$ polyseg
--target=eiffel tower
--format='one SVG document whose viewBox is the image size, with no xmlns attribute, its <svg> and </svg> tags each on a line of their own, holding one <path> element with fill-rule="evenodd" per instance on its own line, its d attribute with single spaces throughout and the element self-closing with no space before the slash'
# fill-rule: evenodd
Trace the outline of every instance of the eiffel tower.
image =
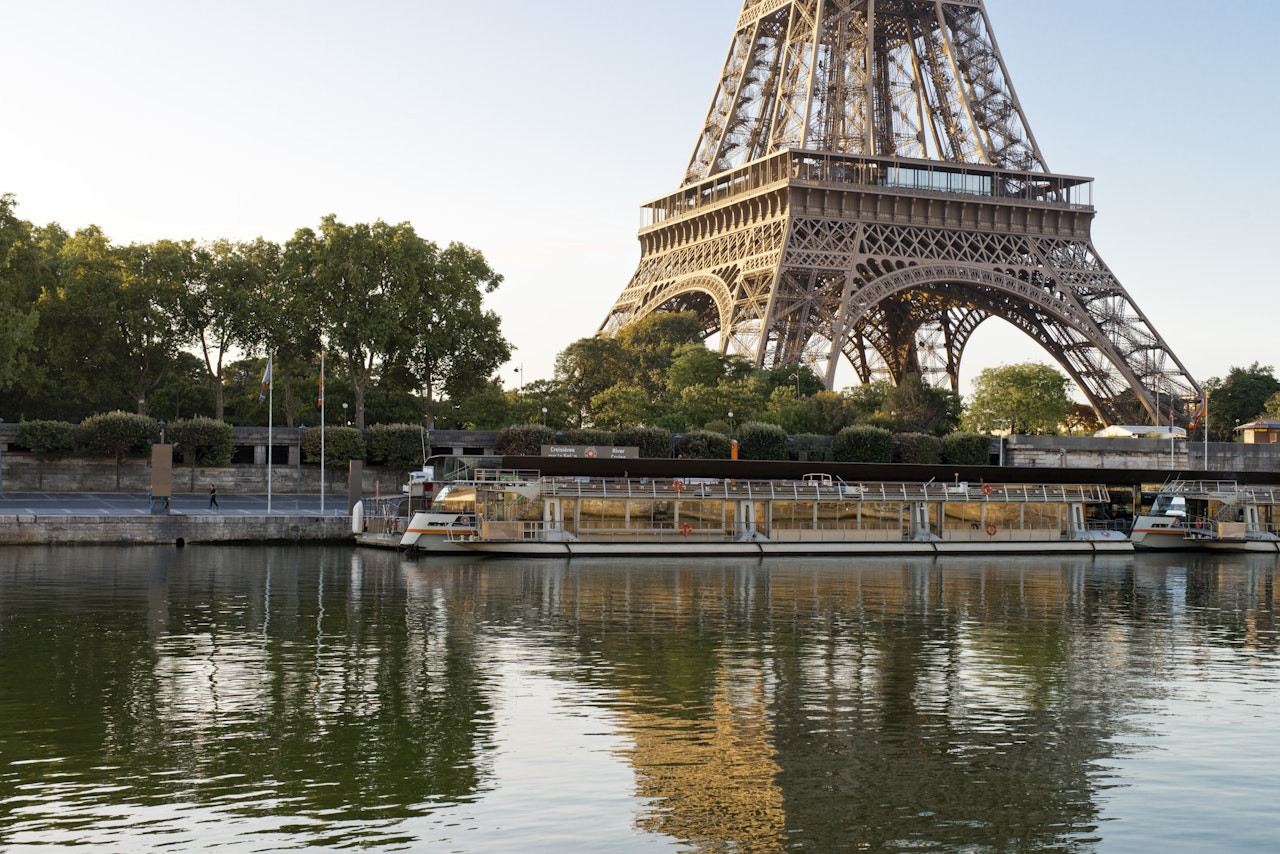
<svg viewBox="0 0 1280 854">
<path fill-rule="evenodd" d="M 981 0 L 745 0 L 717 88 L 680 188 L 644 206 L 639 267 L 600 328 L 608 336 L 656 311 L 696 311 L 708 338 L 718 334 L 720 350 L 744 355 L 759 367 L 807 363 L 832 387 L 841 355 L 864 382 L 918 375 L 958 391 L 960 359 L 975 330 L 990 318 L 1001 318 L 1036 340 L 1074 380 L 1105 423 L 1169 422 L 1170 406 L 1183 421 L 1199 386 L 1098 255 L 1091 241 L 1092 179 L 1050 172 L 1018 101 Z"/>
</svg>

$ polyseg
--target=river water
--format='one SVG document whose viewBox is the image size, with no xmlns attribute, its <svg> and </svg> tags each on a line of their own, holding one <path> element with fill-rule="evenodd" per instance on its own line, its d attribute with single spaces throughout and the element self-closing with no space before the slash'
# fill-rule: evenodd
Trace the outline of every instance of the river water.
<svg viewBox="0 0 1280 854">
<path fill-rule="evenodd" d="M 0 851 L 76 847 L 97 852 L 336 850 L 484 852 L 1280 851 L 1280 675 L 1275 558 L 1219 555 L 1082 558 L 485 561 L 468 557 L 406 560 L 392 551 L 283 547 L 7 548 L 0 550 Z"/>
</svg>

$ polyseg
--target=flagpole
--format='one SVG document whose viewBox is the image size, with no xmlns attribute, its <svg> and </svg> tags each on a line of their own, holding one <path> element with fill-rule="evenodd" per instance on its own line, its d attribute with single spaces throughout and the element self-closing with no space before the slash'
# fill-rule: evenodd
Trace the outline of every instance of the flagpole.
<svg viewBox="0 0 1280 854">
<path fill-rule="evenodd" d="M 272 473 L 273 469 L 272 462 L 273 440 L 273 407 L 274 382 L 271 376 L 273 365 L 273 353 L 269 353 L 268 372 L 269 381 L 268 390 L 268 396 L 269 417 L 268 422 L 267 483 L 268 487 L 267 500 L 267 511 L 269 516 L 272 512 L 272 498 L 273 486 Z"/>
<path fill-rule="evenodd" d="M 325 505 L 325 398 L 322 392 L 320 399 L 320 423 L 321 445 L 320 480 L 320 514 L 324 515 Z M 321 383 L 323 383 L 324 367 L 324 352 L 322 347 L 320 369 Z"/>
</svg>

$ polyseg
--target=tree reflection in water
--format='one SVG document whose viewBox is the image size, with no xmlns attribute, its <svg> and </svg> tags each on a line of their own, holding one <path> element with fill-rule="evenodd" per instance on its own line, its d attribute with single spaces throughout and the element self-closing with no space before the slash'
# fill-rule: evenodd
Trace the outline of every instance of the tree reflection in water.
<svg viewBox="0 0 1280 854">
<path fill-rule="evenodd" d="M 1139 740 L 1142 715 L 1177 691 L 1206 649 L 1260 665 L 1271 691 L 1276 657 L 1274 561 L 1243 557 L 1060 559 L 487 562 L 469 558 L 405 562 L 397 554 L 334 548 L 272 547 L 185 549 L 13 549 L 0 562 L 0 791 L 9 811 L 0 817 L 0 842 L 105 842 L 139 849 L 205 839 L 200 824 L 227 819 L 219 845 L 253 849 L 255 834 L 308 846 L 413 847 L 433 839 L 461 851 L 499 848 L 489 827 L 545 824 L 548 804 L 569 839 L 602 838 L 602 802 L 622 809 L 636 836 L 614 840 L 619 846 L 748 851 L 869 849 L 1028 850 L 1087 848 L 1106 836 L 1106 791 L 1119 783 L 1117 765 Z M 512 718 L 535 708 L 545 715 L 608 722 L 611 761 L 629 769 L 629 790 L 585 798 L 586 770 L 571 758 L 592 750 L 591 733 L 520 720 L 548 740 L 532 760 L 529 744 L 496 735 Z M 487 812 L 493 792 L 523 788 L 536 793 Z M 514 842 L 535 851 L 551 837 L 531 834 Z"/>
</svg>

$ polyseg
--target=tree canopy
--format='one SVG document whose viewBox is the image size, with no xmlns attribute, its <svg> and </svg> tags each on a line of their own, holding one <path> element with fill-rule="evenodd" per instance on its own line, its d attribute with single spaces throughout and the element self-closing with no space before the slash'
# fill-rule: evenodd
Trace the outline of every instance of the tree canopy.
<svg viewBox="0 0 1280 854">
<path fill-rule="evenodd" d="M 1007 430 L 1014 433 L 1055 435 L 1074 406 L 1067 393 L 1069 382 L 1067 377 L 1049 365 L 1033 363 L 1021 363 L 985 369 L 978 374 L 974 382 L 974 393 L 968 402 L 964 422 L 967 429 L 989 433 Z"/>
</svg>

